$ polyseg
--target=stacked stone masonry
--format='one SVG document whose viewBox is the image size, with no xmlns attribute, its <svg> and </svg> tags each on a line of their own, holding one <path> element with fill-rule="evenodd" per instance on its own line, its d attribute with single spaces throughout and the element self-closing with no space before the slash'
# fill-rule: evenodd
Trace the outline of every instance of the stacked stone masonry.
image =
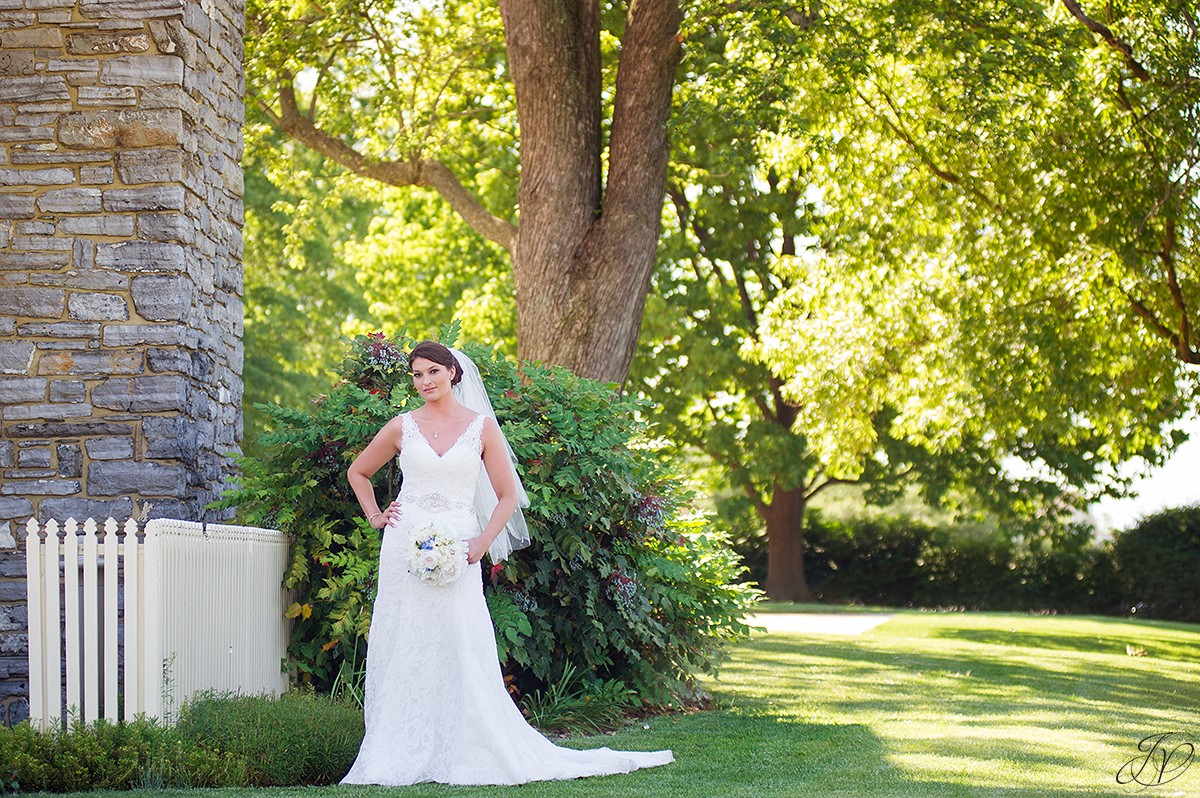
<svg viewBox="0 0 1200 798">
<path fill-rule="evenodd" d="M 242 44 L 244 0 L 0 0 L 0 722 L 18 722 L 27 712 L 27 653 L 23 543 L 25 521 L 130 515 L 216 521 L 205 507 L 221 490 L 241 440 L 242 303 Z"/>
</svg>

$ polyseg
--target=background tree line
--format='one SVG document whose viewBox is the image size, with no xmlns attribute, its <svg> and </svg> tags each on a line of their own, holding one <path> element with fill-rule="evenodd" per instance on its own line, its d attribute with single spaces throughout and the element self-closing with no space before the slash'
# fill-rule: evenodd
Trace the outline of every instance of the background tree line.
<svg viewBox="0 0 1200 798">
<path fill-rule="evenodd" d="M 345 333 L 464 320 L 465 334 L 641 392 L 657 404 L 649 417 L 682 457 L 697 454 L 729 526 L 764 530 L 769 543 L 765 587 L 773 598 L 806 598 L 804 519 L 812 501 L 831 488 L 858 483 L 870 501 L 885 502 L 908 490 L 958 512 L 988 511 L 1020 537 L 1061 535 L 1071 511 L 1099 493 L 1122 488 L 1114 466 L 1138 455 L 1154 463 L 1177 442 L 1171 425 L 1196 407 L 1197 196 L 1200 77 L 1196 10 L 1184 2 L 1020 2 L 720 3 L 560 4 L 346 0 L 322 4 L 255 0 L 248 6 L 249 171 L 262 170 L 247 188 L 247 399 L 307 396 L 339 329 Z"/>
</svg>

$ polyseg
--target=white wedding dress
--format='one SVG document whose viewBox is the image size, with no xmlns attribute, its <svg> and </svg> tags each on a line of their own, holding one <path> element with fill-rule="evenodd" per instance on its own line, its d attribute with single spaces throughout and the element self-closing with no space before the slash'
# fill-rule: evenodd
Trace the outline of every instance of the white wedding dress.
<svg viewBox="0 0 1200 798">
<path fill-rule="evenodd" d="M 472 506 L 478 480 L 487 478 L 480 455 L 484 416 L 477 417 L 444 455 L 439 456 L 408 414 L 402 417 L 403 443 L 399 460 L 404 478 L 400 499 L 402 510 L 399 521 L 386 529 L 381 548 L 378 591 L 369 638 L 366 685 L 366 734 L 357 758 L 342 784 L 406 785 L 423 782 L 471 785 L 511 784 L 629 772 L 674 761 L 671 751 L 627 752 L 605 748 L 583 751 L 557 747 L 529 725 L 508 694 L 498 660 L 494 631 L 484 598 L 479 563 L 468 566 L 459 580 L 444 586 L 431 585 L 408 573 L 406 543 L 411 531 L 433 522 L 467 540 L 478 535 L 481 528 Z"/>
</svg>

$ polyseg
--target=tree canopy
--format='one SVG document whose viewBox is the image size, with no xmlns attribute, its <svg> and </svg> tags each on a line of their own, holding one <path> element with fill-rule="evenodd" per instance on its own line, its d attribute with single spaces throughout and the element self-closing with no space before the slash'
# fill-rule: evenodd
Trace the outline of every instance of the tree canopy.
<svg viewBox="0 0 1200 798">
<path fill-rule="evenodd" d="M 1180 43 L 1155 90 L 1161 121 L 1137 123 L 1108 72 L 1130 69 L 1122 48 L 1093 35 L 1081 10 L 1044 4 L 977 4 L 948 11 L 929 4 L 829 7 L 782 32 L 756 12 L 721 15 L 691 29 L 679 93 L 666 232 L 645 341 L 650 361 L 634 369 L 645 391 L 661 403 L 668 436 L 709 454 L 764 521 L 769 536 L 768 592 L 780 598 L 803 597 L 803 515 L 810 499 L 830 485 L 858 480 L 886 499 L 904 479 L 918 481 L 932 500 L 967 492 L 986 507 L 1027 518 L 1067 510 L 1091 493 L 1121 487 L 1113 465 L 1138 454 L 1153 461 L 1176 441 L 1169 424 L 1195 405 L 1195 373 L 1186 341 L 1200 288 L 1194 251 L 1164 233 L 1186 220 L 1195 229 L 1195 54 Z M 1184 38 L 1193 27 L 1183 8 L 1164 27 Z M 1129 133 L 1136 126 L 1155 126 L 1156 148 Z M 1133 19 L 1125 23 L 1145 38 L 1157 35 Z"/>
<path fill-rule="evenodd" d="M 1112 465 L 1138 454 L 1153 461 L 1174 442 L 1170 424 L 1196 405 L 1197 195 L 1200 82 L 1196 11 L 1187 3 L 1143 0 L 1118 5 L 1039 0 L 948 5 L 924 0 L 792 4 L 699 2 L 681 19 L 672 3 L 591 5 L 570 11 L 535 2 L 413 4 L 351 0 L 318 5 L 251 0 L 248 80 L 257 105 L 280 129 L 357 174 L 404 187 L 346 255 L 357 266 L 373 313 L 390 324 L 469 307 L 481 328 L 514 329 L 508 296 L 515 298 L 520 353 L 621 382 L 649 298 L 633 384 L 660 403 L 659 421 L 675 442 L 706 452 L 780 539 L 784 586 L 802 578 L 803 515 L 811 496 L 840 481 L 865 481 L 880 498 L 915 478 L 932 499 L 970 490 L 989 505 L 1029 516 L 1066 507 L 1073 496 L 1120 487 Z M 675 90 L 668 164 L 663 91 Z"/>
<path fill-rule="evenodd" d="M 800 84 L 830 88 L 822 111 L 828 137 L 814 164 L 821 203 L 829 208 L 819 241 L 779 265 L 797 287 L 777 297 L 762 319 L 754 354 L 775 368 L 819 450 L 846 471 L 873 445 L 873 417 L 887 402 L 898 410 L 893 427 L 909 439 L 948 449 L 972 429 L 996 451 L 1031 460 L 1077 484 L 1104 477 L 1103 466 L 1161 447 L 1161 430 L 1193 401 L 1197 341 L 1193 323 L 1200 296 L 1200 267 L 1196 252 L 1200 81 L 1195 12 L 1183 4 L 1127 4 L 1100 23 L 1072 2 L 965 5 L 953 17 L 923 13 L 914 5 L 889 5 L 891 16 L 862 11 L 856 19 L 830 15 L 828 37 L 855 51 L 852 67 L 802 66 Z"/>
</svg>

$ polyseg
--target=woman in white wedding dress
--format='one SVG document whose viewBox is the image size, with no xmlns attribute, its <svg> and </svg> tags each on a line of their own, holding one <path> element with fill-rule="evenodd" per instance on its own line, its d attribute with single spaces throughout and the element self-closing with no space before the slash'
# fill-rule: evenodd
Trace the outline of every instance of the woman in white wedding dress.
<svg viewBox="0 0 1200 798">
<path fill-rule="evenodd" d="M 365 711 L 366 733 L 357 758 L 342 784 L 407 785 L 422 782 L 457 784 L 509 784 L 619 773 L 673 762 L 671 751 L 627 752 L 604 748 L 580 751 L 555 746 L 528 724 L 508 694 L 498 660 L 493 628 L 483 595 L 480 559 L 488 551 L 496 562 L 529 541 L 519 507 L 524 495 L 512 464 L 511 452 L 496 422 L 474 364 L 462 354 L 430 341 L 413 348 L 409 361 L 415 385 L 425 405 L 386 424 L 348 469 L 348 479 L 371 525 L 385 530 L 380 554 L 378 594 L 374 605 L 368 650 Z M 466 544 L 467 565 L 459 579 L 444 585 L 427 582 L 407 570 L 414 532 L 431 526 L 451 532 Z M 381 511 L 369 478 L 397 454 L 403 477 L 400 496 Z"/>
</svg>

